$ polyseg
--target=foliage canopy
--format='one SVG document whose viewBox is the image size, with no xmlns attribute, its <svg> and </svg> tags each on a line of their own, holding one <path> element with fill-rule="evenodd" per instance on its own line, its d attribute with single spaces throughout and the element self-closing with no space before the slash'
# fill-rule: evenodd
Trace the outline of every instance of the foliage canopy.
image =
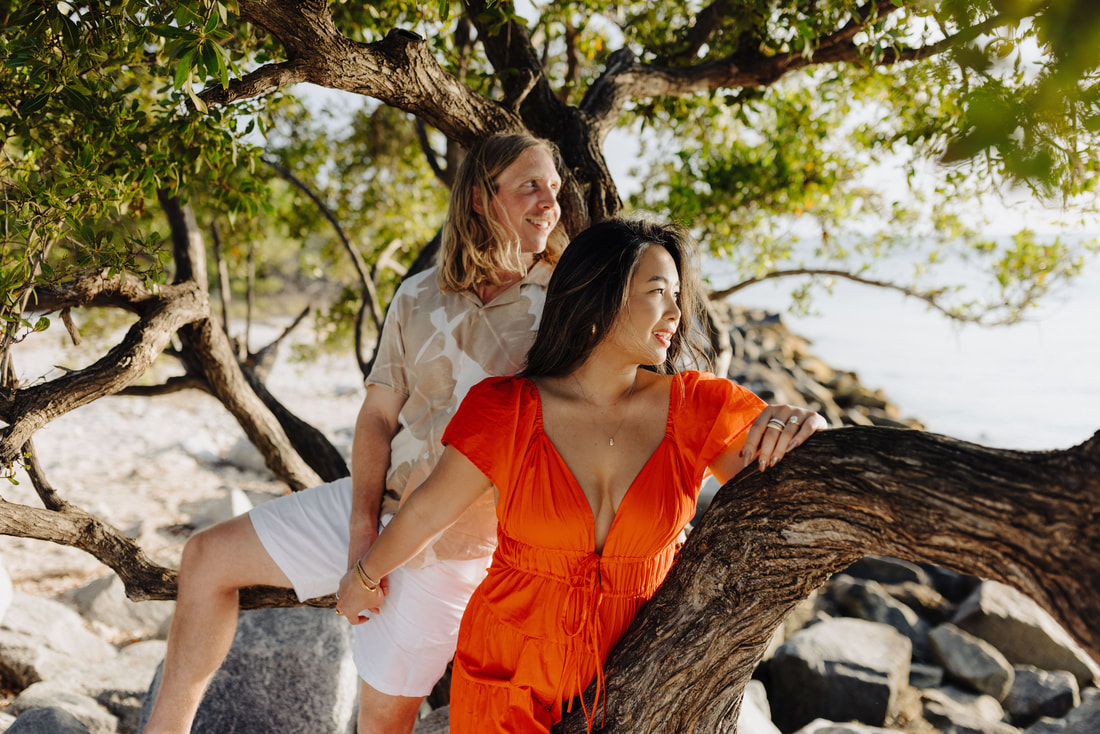
<svg viewBox="0 0 1100 734">
<path fill-rule="evenodd" d="M 338 238 L 315 201 L 325 204 L 361 251 L 385 289 L 436 229 L 445 203 L 445 187 L 461 146 L 494 129 L 525 128 L 558 142 L 574 175 L 565 203 L 570 228 L 616 213 L 624 206 L 605 160 L 604 143 L 616 127 L 641 142 L 635 180 L 646 182 L 625 201 L 692 224 L 709 252 L 732 261 L 747 283 L 784 272 L 819 272 L 900 286 L 954 315 L 1009 321 L 1079 268 L 1090 245 L 1073 240 L 1040 241 L 1030 230 L 996 240 L 984 235 L 974 202 L 1025 187 L 1033 197 L 1064 206 L 1067 220 L 1092 214 L 1100 146 L 1100 9 L 1086 0 L 1052 3 L 1033 0 L 755 0 L 700 2 L 412 2 L 355 3 L 189 0 L 169 5 L 149 0 L 0 3 L 0 204 L 3 208 L 0 284 L 6 323 L 26 327 L 32 287 L 103 268 L 136 272 L 152 281 L 166 281 L 165 226 L 153 203 L 165 191 L 192 202 L 206 226 L 219 224 L 220 246 L 238 274 L 252 256 L 277 280 L 343 281 L 337 314 L 359 298 Z M 938 263 L 961 254 L 992 273 L 993 297 L 969 301 L 927 277 Z M 303 82 L 353 93 L 339 115 L 316 101 Z M 904 255 L 911 270 L 875 274 L 886 256 Z"/>
</svg>

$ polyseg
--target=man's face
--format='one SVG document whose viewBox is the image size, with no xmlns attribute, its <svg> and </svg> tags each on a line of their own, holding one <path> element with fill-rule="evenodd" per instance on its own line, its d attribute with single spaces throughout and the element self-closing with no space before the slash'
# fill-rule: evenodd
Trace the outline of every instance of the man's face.
<svg viewBox="0 0 1100 734">
<path fill-rule="evenodd" d="M 546 248 L 549 236 L 561 217 L 557 198 L 561 185 L 561 179 L 556 170 L 550 154 L 541 147 L 532 147 L 525 151 L 495 179 L 496 197 L 493 203 L 493 214 L 499 223 L 517 235 L 521 245 L 521 251 L 531 261 Z"/>
</svg>

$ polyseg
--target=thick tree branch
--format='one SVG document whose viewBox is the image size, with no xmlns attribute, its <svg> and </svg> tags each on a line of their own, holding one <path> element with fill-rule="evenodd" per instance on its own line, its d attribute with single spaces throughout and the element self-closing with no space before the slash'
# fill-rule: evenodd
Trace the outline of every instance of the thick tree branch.
<svg viewBox="0 0 1100 734">
<path fill-rule="evenodd" d="M 393 30 L 383 40 L 369 44 L 356 43 L 338 32 L 325 2 L 289 2 L 285 0 L 247 0 L 240 3 L 241 18 L 267 31 L 283 45 L 287 55 L 286 62 L 263 67 L 242 79 L 231 82 L 227 91 L 218 86 L 203 91 L 199 96 L 209 104 L 226 104 L 255 96 L 282 83 L 306 81 L 326 87 L 365 95 L 411 113 L 467 147 L 483 136 L 493 132 L 524 129 L 518 115 L 476 93 L 442 68 L 432 55 L 425 40 L 410 31 Z"/>
<path fill-rule="evenodd" d="M 117 392 L 143 374 L 168 343 L 173 333 L 183 326 L 204 317 L 208 312 L 206 293 L 192 282 L 173 286 L 165 286 L 160 296 L 144 306 L 145 313 L 128 331 L 123 340 L 99 360 L 84 369 L 72 371 L 54 380 L 19 389 L 11 400 L 3 406 L 1 418 L 10 424 L 0 434 L 0 464 L 11 463 L 19 457 L 22 447 L 39 428 L 63 414 L 105 395 Z M 112 279 L 116 284 L 126 279 Z"/>
<path fill-rule="evenodd" d="M 681 552 L 672 573 L 614 651 L 606 667 L 608 732 L 734 732 L 744 688 L 776 629 L 793 608 L 832 575 L 865 555 L 876 554 L 927 562 L 1012 585 L 1039 603 L 1096 659 L 1100 656 L 1100 431 L 1081 446 L 1057 452 L 1027 452 L 993 449 L 919 431 L 879 428 L 846 428 L 819 433 L 773 469 L 742 474 L 723 488 Z M 584 732 L 584 717 L 573 715 L 554 730 L 558 732 Z"/>
</svg>

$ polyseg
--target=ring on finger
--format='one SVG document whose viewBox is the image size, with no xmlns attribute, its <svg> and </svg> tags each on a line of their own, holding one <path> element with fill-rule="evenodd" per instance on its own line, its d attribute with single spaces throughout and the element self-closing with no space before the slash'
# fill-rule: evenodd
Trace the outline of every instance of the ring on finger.
<svg viewBox="0 0 1100 734">
<path fill-rule="evenodd" d="M 768 422 L 766 427 L 775 429 L 781 431 L 785 428 L 785 424 L 781 421 L 772 417 Z"/>
<path fill-rule="evenodd" d="M 790 416 L 787 422 L 791 424 L 793 424 L 797 425 L 799 422 L 799 420 L 797 416 Z"/>
</svg>

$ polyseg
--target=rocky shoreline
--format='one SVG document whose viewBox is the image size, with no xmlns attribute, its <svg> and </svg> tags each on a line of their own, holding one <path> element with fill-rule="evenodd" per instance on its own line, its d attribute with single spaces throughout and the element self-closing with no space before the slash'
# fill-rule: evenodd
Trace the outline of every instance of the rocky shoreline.
<svg viewBox="0 0 1100 734">
<path fill-rule="evenodd" d="M 742 734 L 878 734 L 882 732 L 984 734 L 1095 734 L 1100 731 L 1100 668 L 1036 604 L 1003 585 L 896 559 L 868 557 L 836 576 L 796 610 L 783 625 L 747 690 L 739 729 Z M 30 582 L 21 571 L 14 588 L 6 573 L 0 575 L 0 677 L 10 694 L 0 709 L 0 733 L 128 734 L 139 731 L 163 656 L 172 602 L 130 603 L 113 573 L 56 593 Z M 244 612 L 231 656 L 216 677 L 193 730 L 197 732 L 353 732 L 356 679 L 350 655 L 350 629 L 327 610 L 302 608 Z M 789 332 L 780 316 L 732 308 L 727 314 L 733 356 L 727 374 L 768 400 L 812 405 L 836 425 L 878 425 L 921 428 L 880 392 L 862 385 L 856 373 L 834 370 L 813 355 L 808 342 Z M 196 473 L 216 474 L 220 490 L 172 524 L 143 530 L 165 540 L 161 554 L 174 557 L 189 531 L 237 513 L 279 491 L 249 448 L 218 435 L 203 443 L 192 439 L 176 447 Z M 302 391 L 324 384 L 336 392 L 324 400 L 355 404 L 342 412 L 351 417 L 360 397 L 329 373 Z M 417 733 L 446 732 L 446 709 L 425 707 Z M 348 432 L 320 426 L 346 444 Z M 208 429 L 224 434 L 224 423 Z M 170 453 L 158 448 L 158 461 Z"/>
</svg>

